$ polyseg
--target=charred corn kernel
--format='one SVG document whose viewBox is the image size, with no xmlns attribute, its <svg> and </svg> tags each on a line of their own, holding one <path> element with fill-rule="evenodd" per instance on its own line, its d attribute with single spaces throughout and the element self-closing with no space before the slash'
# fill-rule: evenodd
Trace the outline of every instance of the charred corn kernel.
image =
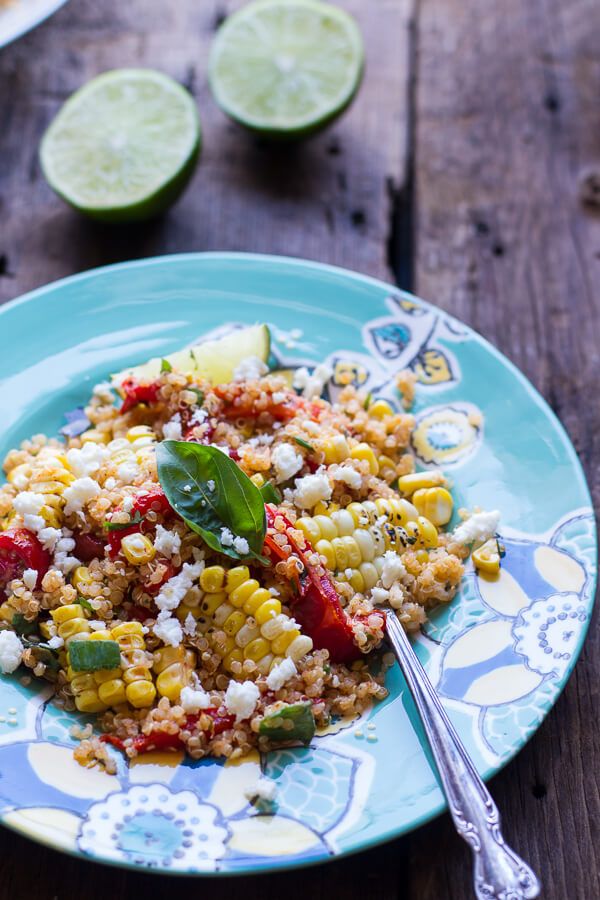
<svg viewBox="0 0 600 900">
<path fill-rule="evenodd" d="M 75 588 L 79 588 L 84 585 L 88 585 L 92 583 L 93 579 L 88 568 L 84 566 L 79 566 L 72 572 L 71 581 Z"/>
<path fill-rule="evenodd" d="M 127 635 L 136 634 L 143 637 L 144 633 L 142 622 L 137 621 L 128 621 L 130 622 L 125 622 L 111 629 L 112 639 L 117 641 L 121 638 Z"/>
<path fill-rule="evenodd" d="M 156 685 L 159 694 L 173 701 L 179 700 L 181 689 L 189 684 L 196 662 L 196 657 L 193 651 L 187 650 L 182 646 L 162 648 L 154 652 L 154 670 L 157 674 Z"/>
<path fill-rule="evenodd" d="M 381 419 L 387 416 L 394 414 L 394 410 L 388 402 L 380 399 L 381 400 L 376 400 L 368 406 L 368 415 L 377 419 Z"/>
<path fill-rule="evenodd" d="M 446 480 L 443 473 L 435 471 L 422 471 L 400 476 L 398 480 L 398 490 L 402 493 L 410 496 L 416 491 L 422 489 L 446 485 Z"/>
<path fill-rule="evenodd" d="M 49 621 L 41 621 L 38 625 L 41 636 L 47 640 L 51 638 L 55 632 L 55 628 L 51 628 Z M 0 618 L 3 618 L 3 607 L 8 604 L 2 604 L 0 607 Z M 7 621 L 13 621 L 11 620 L 4 620 Z"/>
<path fill-rule="evenodd" d="M 151 541 L 144 535 L 137 533 L 124 536 L 121 542 L 121 549 L 127 560 L 133 565 L 139 566 L 149 562 L 155 557 L 156 551 Z"/>
<path fill-rule="evenodd" d="M 417 547 L 423 547 L 427 549 L 433 548 L 438 546 L 438 532 L 436 528 L 427 518 L 420 516 L 417 521 L 409 523 L 406 527 L 406 531 L 410 539 L 414 539 Z"/>
<path fill-rule="evenodd" d="M 224 658 L 235 648 L 235 640 L 231 637 L 227 636 L 223 631 L 214 632 L 211 637 L 212 646 L 215 651 Z"/>
<path fill-rule="evenodd" d="M 500 554 L 497 540 L 492 538 L 476 549 L 472 553 L 472 557 L 473 563 L 478 570 L 490 575 L 495 575 L 499 574 L 500 568 Z"/>
<path fill-rule="evenodd" d="M 265 484 L 265 480 L 264 476 L 260 473 L 256 473 L 249 478 L 256 487 L 261 488 Z"/>
<path fill-rule="evenodd" d="M 226 583 L 226 589 L 228 592 L 232 592 L 250 578 L 250 573 L 248 567 L 243 565 L 241 566 L 237 566 L 231 569 L 227 572 Z"/>
<path fill-rule="evenodd" d="M 369 470 L 372 475 L 377 475 L 379 471 L 379 466 L 374 452 L 372 447 L 365 443 L 360 443 L 350 450 L 350 456 L 352 459 L 365 460 L 369 463 Z"/>
<path fill-rule="evenodd" d="M 119 678 L 115 678 L 106 681 L 99 685 L 98 690 L 99 699 L 108 706 L 115 706 L 126 702 L 126 691 L 124 682 Z"/>
<path fill-rule="evenodd" d="M 262 658 L 268 654 L 270 650 L 270 644 L 266 639 L 259 637 L 245 646 L 244 651 L 244 658 L 249 659 L 257 663 Z"/>
<path fill-rule="evenodd" d="M 223 631 L 230 636 L 235 636 L 245 623 L 247 618 L 245 614 L 239 610 L 234 610 L 223 623 Z"/>
<path fill-rule="evenodd" d="M 51 615 L 54 622 L 57 626 L 57 634 L 67 643 L 77 634 L 81 640 L 91 631 L 88 621 L 86 620 L 83 608 L 78 604 L 68 604 L 51 611 Z"/>
<path fill-rule="evenodd" d="M 223 591 L 215 593 L 206 593 L 201 604 L 201 609 L 202 615 L 208 619 L 212 619 L 214 614 L 221 604 L 225 602 L 227 598 L 227 594 Z"/>
<path fill-rule="evenodd" d="M 125 693 L 127 701 L 135 708 L 146 708 L 152 706 L 157 693 L 156 688 L 151 680 L 139 680 L 126 685 Z"/>
<path fill-rule="evenodd" d="M 223 660 L 224 668 L 228 671 L 232 671 L 232 664 L 235 662 L 242 664 L 244 660 L 243 652 L 239 647 L 235 647 L 227 653 Z"/>
<path fill-rule="evenodd" d="M 312 650 L 313 643 L 311 639 L 303 634 L 294 639 L 285 652 L 286 657 L 291 658 L 294 662 L 298 662 L 308 653 Z"/>
<path fill-rule="evenodd" d="M 412 497 L 413 503 L 418 510 L 420 514 L 430 520 L 434 525 L 439 526 L 447 524 L 451 520 L 453 509 L 453 500 L 451 495 L 446 488 L 440 487 L 434 487 L 432 488 L 423 488 L 416 490 Z"/>
<path fill-rule="evenodd" d="M 250 578 L 229 592 L 229 601 L 236 607 L 243 607 L 253 594 L 261 587 L 257 580 Z"/>
<path fill-rule="evenodd" d="M 81 712 L 88 713 L 97 713 L 107 710 L 107 704 L 99 697 L 99 689 L 94 677 L 91 673 L 81 674 L 73 674 L 69 675 L 70 667 L 67 671 L 71 689 L 77 709 Z"/>
<path fill-rule="evenodd" d="M 203 618 L 204 614 L 202 611 L 201 606 L 192 606 L 187 604 L 181 603 L 175 611 L 175 616 L 182 622 L 184 622 L 190 613 L 195 620 Z"/>
<path fill-rule="evenodd" d="M 254 614 L 255 620 L 259 626 L 263 625 L 271 619 L 280 614 L 282 607 L 280 601 L 276 598 L 273 597 L 260 605 Z"/>
<path fill-rule="evenodd" d="M 88 640 L 93 641 L 100 641 L 111 640 L 111 633 L 107 630 L 91 632 L 88 637 Z"/>
<path fill-rule="evenodd" d="M 336 435 L 324 441 L 321 448 L 324 454 L 324 459 L 326 464 L 336 463 L 340 463 L 350 456 L 350 449 L 346 438 L 342 435 Z"/>
<path fill-rule="evenodd" d="M 235 611 L 235 607 L 233 605 L 226 601 L 215 611 L 213 618 L 214 625 L 220 628 L 231 614 Z"/>
<path fill-rule="evenodd" d="M 357 502 L 352 502 L 346 507 L 346 511 L 352 515 L 356 527 L 364 527 L 370 524 L 370 518 L 365 508 L 365 504 Z"/>
<path fill-rule="evenodd" d="M 226 574 L 225 569 L 221 566 L 216 565 L 205 568 L 200 575 L 200 586 L 206 593 L 217 593 L 223 590 L 225 582 Z"/>
<path fill-rule="evenodd" d="M 90 442 L 94 443 L 105 444 L 109 442 L 110 438 L 109 433 L 101 431 L 97 429 L 89 429 L 80 435 L 80 440 L 84 443 Z"/>
<path fill-rule="evenodd" d="M 7 475 L 7 479 L 9 483 L 13 484 L 18 488 L 22 490 L 26 485 L 32 473 L 32 466 L 28 463 L 23 463 L 18 465 L 9 471 Z"/>
<path fill-rule="evenodd" d="M 150 438 L 152 441 L 156 441 L 156 437 L 150 426 L 140 425 L 139 426 L 135 426 L 129 429 L 126 434 L 126 439 L 131 443 L 132 443 L 144 438 Z"/>
</svg>

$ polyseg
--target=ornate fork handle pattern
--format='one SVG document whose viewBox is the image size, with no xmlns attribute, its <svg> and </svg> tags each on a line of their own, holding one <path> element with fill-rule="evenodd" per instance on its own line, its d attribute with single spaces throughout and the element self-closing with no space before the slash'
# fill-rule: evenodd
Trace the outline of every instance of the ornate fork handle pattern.
<svg viewBox="0 0 600 900">
<path fill-rule="evenodd" d="M 531 900 L 539 895 L 540 885 L 533 871 L 505 842 L 501 832 L 499 812 L 460 740 L 403 629 L 395 616 L 388 616 L 387 631 L 389 639 L 417 706 L 456 828 L 459 834 L 471 847 L 474 860 L 474 887 L 477 900 Z"/>
</svg>

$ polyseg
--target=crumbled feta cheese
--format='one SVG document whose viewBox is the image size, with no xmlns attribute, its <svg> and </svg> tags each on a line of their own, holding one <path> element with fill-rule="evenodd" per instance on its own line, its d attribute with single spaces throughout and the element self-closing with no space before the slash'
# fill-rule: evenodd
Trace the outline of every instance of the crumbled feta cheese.
<svg viewBox="0 0 600 900">
<path fill-rule="evenodd" d="M 202 690 L 196 690 L 191 687 L 187 686 L 181 690 L 180 699 L 180 704 L 186 713 L 196 713 L 211 706 L 211 700 L 209 694 Z"/>
<path fill-rule="evenodd" d="M 201 574 L 204 568 L 204 562 L 200 561 L 192 564 L 185 563 L 179 573 L 171 578 L 163 585 L 155 599 L 156 606 L 163 611 L 169 611 L 177 608 L 194 582 Z"/>
<path fill-rule="evenodd" d="M 25 528 L 37 534 L 45 525 L 45 520 L 42 516 L 38 515 L 26 514 L 23 518 L 23 523 Z"/>
<path fill-rule="evenodd" d="M 390 594 L 389 590 L 383 589 L 385 588 L 374 587 L 371 592 L 371 598 L 373 602 L 378 605 L 384 604 L 389 598 Z"/>
<path fill-rule="evenodd" d="M 248 542 L 245 538 L 239 536 L 235 536 L 233 542 L 233 547 L 236 552 L 242 557 L 248 555 L 250 550 Z"/>
<path fill-rule="evenodd" d="M 358 490 L 362 487 L 363 479 L 361 474 L 356 469 L 349 465 L 340 465 L 336 466 L 332 466 L 329 470 L 329 474 L 335 481 L 342 482 L 348 485 L 351 489 Z"/>
<path fill-rule="evenodd" d="M 249 439 L 246 443 L 252 447 L 264 446 L 268 446 L 273 443 L 274 435 L 265 433 L 257 435 Z"/>
<path fill-rule="evenodd" d="M 236 722 L 239 722 L 250 717 L 254 711 L 260 695 L 259 689 L 253 681 L 247 681 L 240 683 L 232 680 L 229 684 L 225 696 L 225 705 L 228 711 L 236 716 Z"/>
<path fill-rule="evenodd" d="M 318 423 L 308 419 L 302 422 L 302 426 L 307 433 L 314 436 L 319 436 L 321 428 Z"/>
<path fill-rule="evenodd" d="M 406 570 L 400 557 L 395 551 L 389 550 L 383 555 L 383 568 L 381 574 L 381 581 L 384 588 L 389 590 L 394 582 L 398 581 L 406 575 Z"/>
<path fill-rule="evenodd" d="M 268 803 L 272 803 L 276 797 L 277 791 L 277 783 L 271 779 L 265 777 L 261 777 L 253 784 L 244 790 L 244 796 L 250 801 L 258 799 Z"/>
<path fill-rule="evenodd" d="M 321 363 L 316 366 L 311 374 L 306 367 L 299 367 L 294 374 L 293 383 L 293 387 L 302 391 L 303 396 L 312 399 L 321 395 L 327 382 L 332 377 L 333 371 L 328 365 Z"/>
<path fill-rule="evenodd" d="M 491 538 L 497 531 L 500 519 L 500 511 L 488 511 L 474 513 L 467 519 L 455 528 L 453 535 L 453 539 L 460 543 L 469 544 L 476 542 L 484 542 Z"/>
<path fill-rule="evenodd" d="M 186 493 L 190 493 L 192 490 L 192 485 L 188 484 L 186 484 L 183 489 Z"/>
<path fill-rule="evenodd" d="M 89 620 L 88 624 L 93 631 L 102 631 L 106 630 L 106 622 L 99 620 Z"/>
<path fill-rule="evenodd" d="M 123 511 L 127 512 L 131 512 L 134 504 L 134 497 L 130 496 L 125 496 L 122 501 L 121 506 Z"/>
<path fill-rule="evenodd" d="M 104 484 L 105 488 L 109 490 L 113 490 L 117 485 L 118 483 L 116 479 L 111 476 L 112 477 L 110 477 L 106 479 Z"/>
<path fill-rule="evenodd" d="M 79 512 L 83 510 L 84 505 L 99 494 L 101 489 L 98 483 L 89 476 L 85 476 L 74 481 L 64 490 L 63 497 L 66 502 L 64 510 L 66 515 L 75 512 Z"/>
<path fill-rule="evenodd" d="M 208 416 L 207 410 L 198 408 L 194 412 L 190 418 L 190 425 L 199 425 L 204 423 Z"/>
<path fill-rule="evenodd" d="M 73 448 L 67 451 L 66 458 L 70 469 L 76 477 L 82 477 L 91 475 L 99 469 L 107 458 L 110 453 L 105 446 L 91 442 L 85 442 L 81 449 Z"/>
<path fill-rule="evenodd" d="M 141 469 L 135 460 L 130 460 L 122 463 L 118 466 L 117 475 L 120 481 L 124 484 L 131 484 L 141 473 Z"/>
<path fill-rule="evenodd" d="M 268 589 L 271 596 L 277 597 L 280 596 L 280 591 L 275 587 L 271 587 Z"/>
<path fill-rule="evenodd" d="M 11 474 L 11 480 L 13 485 L 17 490 L 22 491 L 26 489 L 29 483 L 29 476 L 24 472 L 18 472 L 14 469 Z"/>
<path fill-rule="evenodd" d="M 296 489 L 293 495 L 295 505 L 299 507 L 308 509 L 313 507 L 321 500 L 325 501 L 330 499 L 332 494 L 332 488 L 326 474 L 322 473 L 315 473 L 295 480 Z"/>
<path fill-rule="evenodd" d="M 287 394 L 283 391 L 277 391 L 272 394 L 272 400 L 274 404 L 279 404 L 284 403 L 287 398 Z"/>
<path fill-rule="evenodd" d="M 5 630 L 0 632 L 0 671 L 4 674 L 9 674 L 15 671 L 19 665 L 21 661 L 24 649 L 19 637 L 12 631 Z"/>
<path fill-rule="evenodd" d="M 156 534 L 154 542 L 154 548 L 160 553 L 167 557 L 171 557 L 175 553 L 179 552 L 181 545 L 181 539 L 175 530 L 169 530 L 158 524 L 156 527 Z"/>
<path fill-rule="evenodd" d="M 73 569 L 81 564 L 80 560 L 69 553 L 75 548 L 75 542 L 69 529 L 63 528 L 59 539 L 55 542 L 53 562 L 54 566 L 64 575 L 68 575 Z"/>
<path fill-rule="evenodd" d="M 55 635 L 48 640 L 48 646 L 52 649 L 60 649 L 64 644 L 63 638 L 58 635 Z"/>
<path fill-rule="evenodd" d="M 176 647 L 181 644 L 183 637 L 183 632 L 181 624 L 178 619 L 174 618 L 167 609 L 163 609 L 159 614 L 153 628 L 154 634 L 167 645 Z"/>
<path fill-rule="evenodd" d="M 183 628 L 184 633 L 188 636 L 193 636 L 196 632 L 197 623 L 193 616 L 191 612 L 187 614 L 187 615 L 184 621 Z"/>
<path fill-rule="evenodd" d="M 213 492 L 215 489 L 215 484 L 214 480 L 211 479 L 207 481 L 207 487 L 209 491 L 209 492 Z"/>
<path fill-rule="evenodd" d="M 277 691 L 281 689 L 285 683 L 297 673 L 297 670 L 294 662 L 291 658 L 286 657 L 277 665 L 272 668 L 267 677 L 267 685 L 270 690 Z"/>
<path fill-rule="evenodd" d="M 182 431 L 181 415 L 177 412 L 163 427 L 163 439 L 168 440 L 182 440 L 183 436 Z"/>
<path fill-rule="evenodd" d="M 301 469 L 303 465 L 303 457 L 295 450 L 293 446 L 287 443 L 281 443 L 273 449 L 271 456 L 271 461 L 276 473 L 276 482 L 280 482 L 287 481 Z"/>
<path fill-rule="evenodd" d="M 26 587 L 30 590 L 34 590 L 38 579 L 38 571 L 32 568 L 26 568 L 22 576 L 22 580 Z"/>
<path fill-rule="evenodd" d="M 38 538 L 42 544 L 43 548 L 51 552 L 55 549 L 56 545 L 62 536 L 62 531 L 59 529 L 51 527 L 45 527 L 38 531 Z"/>
<path fill-rule="evenodd" d="M 240 382 L 248 380 L 255 380 L 268 373 L 268 367 L 258 356 L 250 356 L 241 360 L 234 370 L 233 375 L 233 381 Z"/>
<path fill-rule="evenodd" d="M 13 501 L 13 507 L 17 513 L 24 517 L 28 515 L 38 516 L 46 501 L 44 495 L 28 491 L 23 491 L 16 496 Z"/>
<path fill-rule="evenodd" d="M 234 537 L 231 531 L 228 528 L 224 527 L 221 530 L 221 544 L 225 547 L 229 547 L 233 545 L 234 541 Z"/>
</svg>

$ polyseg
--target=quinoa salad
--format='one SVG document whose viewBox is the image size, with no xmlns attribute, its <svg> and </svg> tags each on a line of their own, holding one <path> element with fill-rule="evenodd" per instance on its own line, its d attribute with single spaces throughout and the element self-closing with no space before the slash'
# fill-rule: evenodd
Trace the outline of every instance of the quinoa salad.
<svg viewBox="0 0 600 900">
<path fill-rule="evenodd" d="M 484 577 L 496 577 L 502 551 L 495 536 L 499 513 L 458 511 L 462 520 L 452 531 L 448 526 L 455 510 L 450 485 L 441 470 L 417 471 L 410 448 L 414 375 L 399 372 L 396 405 L 347 386 L 333 403 L 321 398 L 329 373 L 326 367 L 270 372 L 268 327 L 254 326 L 123 372 L 96 386 L 86 408 L 70 413 L 60 438 L 36 435 L 8 453 L 3 465 L 7 481 L 0 489 L 0 671 L 28 681 L 34 676 L 52 683 L 56 705 L 91 716 L 86 727 L 75 727 L 77 762 L 116 771 L 109 744 L 131 757 L 150 750 L 179 750 L 191 757 L 241 757 L 251 750 L 309 743 L 317 731 L 340 719 L 352 720 L 386 696 L 385 672 L 392 659 L 384 644 L 386 616 L 396 616 L 409 633 L 419 630 L 431 609 L 454 599 L 469 552 Z"/>
</svg>

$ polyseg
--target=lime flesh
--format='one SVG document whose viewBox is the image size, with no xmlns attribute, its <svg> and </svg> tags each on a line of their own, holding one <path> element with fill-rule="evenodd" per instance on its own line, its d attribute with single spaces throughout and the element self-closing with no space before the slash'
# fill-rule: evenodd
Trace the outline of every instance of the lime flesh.
<svg viewBox="0 0 600 900">
<path fill-rule="evenodd" d="M 246 127 L 276 137 L 298 137 L 314 132 L 339 115 L 352 100 L 360 84 L 364 63 L 364 51 L 360 32 L 354 20 L 344 11 L 320 0 L 255 0 L 227 19 L 217 34 L 211 50 L 209 65 L 209 80 L 216 101 L 227 114 Z"/>
<path fill-rule="evenodd" d="M 176 200 L 193 173 L 200 149 L 201 135 L 196 105 L 187 91 L 168 76 L 149 69 L 120 69 L 105 73 L 92 80 L 68 99 L 47 129 L 40 146 L 40 160 L 47 182 L 63 199 L 88 216 L 107 222 L 128 222 L 150 218 L 161 213 Z"/>
<path fill-rule="evenodd" d="M 141 383 L 148 383 L 159 376 L 164 359 L 175 371 L 205 378 L 214 384 L 226 383 L 232 380 L 235 369 L 241 361 L 249 357 L 257 357 L 267 364 L 270 351 L 270 332 L 266 325 L 262 324 L 241 329 L 216 340 L 209 340 L 173 353 L 163 358 L 158 357 L 138 366 L 124 370 L 111 378 L 115 386 L 121 385 L 124 379 L 131 377 Z"/>
</svg>

